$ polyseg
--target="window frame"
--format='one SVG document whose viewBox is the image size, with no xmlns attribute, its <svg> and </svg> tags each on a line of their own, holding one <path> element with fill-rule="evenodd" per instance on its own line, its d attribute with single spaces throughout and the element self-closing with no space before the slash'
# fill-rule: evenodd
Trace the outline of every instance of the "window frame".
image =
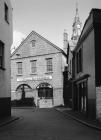
<svg viewBox="0 0 101 140">
<path fill-rule="evenodd" d="M 77 73 L 78 73 L 82 72 L 83 68 L 83 47 L 82 47 L 77 51 L 76 56 L 76 67 L 77 65 L 76 69 Z"/>
<path fill-rule="evenodd" d="M 22 62 L 17 62 L 17 73 L 18 75 L 22 75 L 23 73 Z M 19 67 L 19 64 L 21 64 L 21 67 Z M 20 71 L 22 72 L 19 72 Z"/>
<path fill-rule="evenodd" d="M 4 51 L 5 53 L 4 46 L 5 45 L 0 39 L 0 61 L 1 59 L 0 64 L 0 69 L 4 69 L 2 70 L 6 69 L 4 68 L 5 66 L 5 62 L 4 64 L 5 60 L 4 54 L 5 56 Z"/>
<path fill-rule="evenodd" d="M 5 2 L 4 5 L 4 10 L 5 14 L 4 15 L 5 20 L 9 25 L 9 9 L 7 4 Z"/>
<path fill-rule="evenodd" d="M 34 39 L 30 41 L 30 44 L 33 49 L 36 45 L 36 39 L 35 41 Z"/>
<path fill-rule="evenodd" d="M 38 60 L 30 60 L 31 72 L 31 74 L 35 74 L 37 71 L 37 63 L 36 65 L 37 61 Z"/>
<path fill-rule="evenodd" d="M 46 67 L 47 72 L 53 72 L 53 63 L 52 62 L 53 58 L 46 58 L 46 65 L 47 69 Z M 51 61 L 50 62 L 50 60 L 51 60 Z"/>
</svg>

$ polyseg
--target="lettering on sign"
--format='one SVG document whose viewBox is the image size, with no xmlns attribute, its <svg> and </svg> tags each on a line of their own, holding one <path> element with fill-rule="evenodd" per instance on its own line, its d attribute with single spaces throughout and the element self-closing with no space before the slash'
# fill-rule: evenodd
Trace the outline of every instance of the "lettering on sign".
<svg viewBox="0 0 101 140">
<path fill-rule="evenodd" d="M 49 80 L 47 79 L 51 80 L 52 79 L 52 75 L 49 75 L 45 76 L 37 76 L 31 77 L 21 78 L 17 78 L 17 82 L 26 81 L 32 81 L 45 80 Z"/>
</svg>

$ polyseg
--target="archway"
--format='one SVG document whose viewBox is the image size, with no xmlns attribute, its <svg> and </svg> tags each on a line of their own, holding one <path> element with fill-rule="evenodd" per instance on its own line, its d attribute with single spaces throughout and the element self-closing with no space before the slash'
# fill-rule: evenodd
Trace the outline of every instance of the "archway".
<svg viewBox="0 0 101 140">
<path fill-rule="evenodd" d="M 46 108 L 54 106 L 53 105 L 53 87 L 48 83 L 41 83 L 37 86 L 38 94 L 38 98 L 39 98 L 38 102 L 38 106 L 41 108 Z"/>
<path fill-rule="evenodd" d="M 23 84 L 19 85 L 16 89 L 16 91 L 23 93 L 22 94 L 21 98 L 22 100 L 25 99 L 25 95 L 26 91 L 33 89 L 27 84 Z"/>
<path fill-rule="evenodd" d="M 53 98 L 53 89 L 51 85 L 47 83 L 42 83 L 37 86 L 38 92 L 38 97 L 48 99 Z"/>
</svg>

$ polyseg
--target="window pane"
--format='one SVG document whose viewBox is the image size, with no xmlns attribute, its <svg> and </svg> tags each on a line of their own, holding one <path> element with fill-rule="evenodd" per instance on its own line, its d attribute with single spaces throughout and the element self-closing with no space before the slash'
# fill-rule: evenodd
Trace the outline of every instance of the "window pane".
<svg viewBox="0 0 101 140">
<path fill-rule="evenodd" d="M 36 64 L 36 60 L 32 60 L 34 61 L 31 61 L 31 73 L 35 73 L 37 71 Z"/>
<path fill-rule="evenodd" d="M 9 21 L 9 13 L 7 4 L 5 2 L 5 19 L 8 23 Z"/>
<path fill-rule="evenodd" d="M 36 40 L 32 40 L 30 43 L 31 48 L 32 47 L 35 47 Z"/>
<path fill-rule="evenodd" d="M 17 63 L 18 67 L 18 74 L 22 74 L 22 62 L 19 62 Z"/>
<path fill-rule="evenodd" d="M 52 58 L 48 58 L 50 59 L 46 59 L 47 63 L 47 71 L 52 71 Z"/>
<path fill-rule="evenodd" d="M 76 61 L 77 64 L 77 73 L 81 72 L 82 70 L 82 49 L 81 49 L 77 52 L 76 59 L 77 63 Z"/>
<path fill-rule="evenodd" d="M 2 67 L 3 69 L 4 63 L 4 43 L 0 41 L 0 67 Z"/>
</svg>

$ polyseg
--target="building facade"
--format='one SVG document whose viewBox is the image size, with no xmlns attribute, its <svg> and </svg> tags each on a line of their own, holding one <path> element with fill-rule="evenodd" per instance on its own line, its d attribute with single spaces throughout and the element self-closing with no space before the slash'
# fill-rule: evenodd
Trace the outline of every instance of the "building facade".
<svg viewBox="0 0 101 140">
<path fill-rule="evenodd" d="M 11 93 L 10 74 L 10 48 L 12 44 L 12 37 L 13 39 L 12 34 L 13 34 L 12 31 L 12 7 L 10 1 L 11 0 L 0 0 L 0 117 L 3 117 L 11 115 L 11 106 L 10 108 Z"/>
<path fill-rule="evenodd" d="M 21 44 L 13 53 L 11 59 L 11 84 L 12 96 L 12 100 L 18 99 L 17 100 L 21 99 L 22 89 L 21 91 L 21 86 L 25 93 L 25 97 L 34 97 L 35 104 L 41 108 L 53 107 L 54 106 L 62 105 L 64 104 L 63 99 L 63 74 L 64 66 L 66 63 L 66 56 L 64 52 L 59 48 L 43 37 L 34 31 L 33 30 Z"/>
<path fill-rule="evenodd" d="M 71 40 L 68 40 L 68 34 L 67 34 L 65 29 L 64 34 L 64 51 L 66 52 L 67 56 L 67 68 L 65 72 L 64 73 L 64 99 L 65 103 L 64 101 L 65 106 L 72 107 L 72 93 L 71 95 L 72 91 L 72 81 L 73 75 L 74 77 L 72 70 L 73 72 L 73 51 L 75 48 L 78 41 L 79 37 L 81 33 L 81 22 L 79 17 L 78 4 L 77 2 L 76 4 L 76 11 L 72 27 L 72 35 Z"/>
<path fill-rule="evenodd" d="M 101 40 L 100 36 L 101 32 L 101 10 L 99 9 L 92 9 L 85 23 L 81 34 L 76 47 L 75 48 L 73 52 L 73 74 L 74 76 L 72 81 L 73 85 L 72 100 L 72 108 L 80 113 L 81 113 L 87 117 L 94 119 L 97 118 L 97 119 L 101 119 L 101 76 L 101 72 L 98 61 L 99 61 L 101 56 L 100 53 L 100 48 Z"/>
</svg>

